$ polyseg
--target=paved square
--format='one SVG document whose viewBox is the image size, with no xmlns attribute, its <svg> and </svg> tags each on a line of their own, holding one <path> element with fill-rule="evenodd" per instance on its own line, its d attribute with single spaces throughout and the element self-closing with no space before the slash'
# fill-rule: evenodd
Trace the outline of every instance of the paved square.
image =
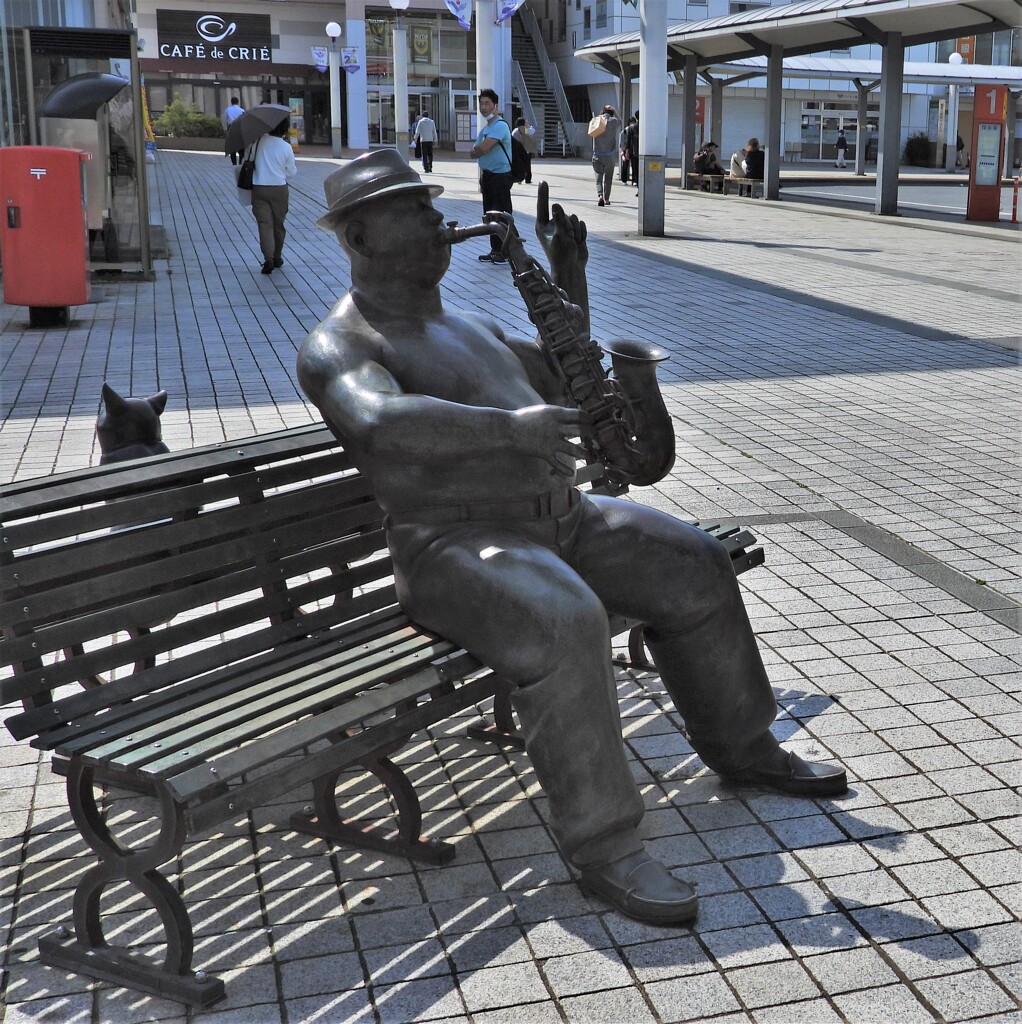
<svg viewBox="0 0 1022 1024">
<path fill-rule="evenodd" d="M 679 443 L 672 475 L 631 498 L 698 521 L 741 519 L 762 539 L 768 562 L 740 578 L 780 705 L 776 735 L 805 756 L 841 759 L 853 782 L 847 798 L 813 801 L 724 787 L 693 755 L 656 674 L 622 667 L 618 674 L 626 740 L 649 812 L 644 827 L 652 850 L 699 887 L 701 911 L 694 928 L 658 929 L 627 920 L 580 894 L 544 826 L 545 805 L 525 756 L 464 741 L 465 719 L 440 724 L 400 754 L 420 780 L 430 833 L 454 841 L 459 859 L 441 869 L 293 835 L 285 824 L 305 798 L 259 810 L 186 849 L 168 875 L 182 889 L 196 924 L 198 965 L 227 977 L 228 1001 L 203 1014 L 40 966 L 35 943 L 56 922 L 70 923 L 71 889 L 90 859 L 68 816 L 62 787 L 32 749 L 0 734 L 0 916 L 3 1022 L 374 1022 L 669 1024 L 682 1021 L 883 1024 L 1018 1018 L 1022 939 L 1020 621 L 1022 550 L 1018 532 L 1019 345 L 1018 233 L 1003 228 L 932 224 L 667 190 L 667 237 L 639 238 L 632 190 L 603 210 L 591 204 L 587 164 L 543 159 L 535 167 L 556 200 L 588 220 L 593 335 L 654 340 L 671 351 L 660 375 Z M 162 152 L 151 169 L 154 218 L 166 228 L 169 250 L 153 282 L 105 280 L 66 330 L 28 331 L 26 310 L 3 305 L 3 479 L 28 479 L 98 462 L 94 423 L 104 379 L 124 395 L 169 390 L 163 437 L 172 450 L 316 421 L 293 374 L 296 348 L 349 283 L 336 240 L 312 227 L 332 160 L 303 156 L 291 200 L 284 268 L 263 278 L 251 213 L 235 204 L 228 162 L 214 154 Z M 485 308 L 508 331 L 533 333 L 507 272 L 475 261 L 482 244 L 456 246 L 443 294 L 450 305 Z M 464 226 L 480 219 L 473 163 L 437 158 L 433 179 L 448 190 L 436 205 Z M 159 923 L 115 892 L 111 924 L 159 942 Z M 387 812 L 368 778 L 349 780 L 351 801 L 369 813 Z M 514 189 L 522 237 L 531 237 L 534 186 Z M 134 823 L 137 800 L 120 797 L 117 806 Z"/>
</svg>

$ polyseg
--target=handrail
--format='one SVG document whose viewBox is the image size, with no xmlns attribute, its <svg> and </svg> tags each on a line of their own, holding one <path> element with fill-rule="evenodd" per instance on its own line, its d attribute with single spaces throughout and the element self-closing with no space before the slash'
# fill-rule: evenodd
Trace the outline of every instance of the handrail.
<svg viewBox="0 0 1022 1024">
<path fill-rule="evenodd" d="M 527 5 L 523 5 L 517 12 L 530 36 L 539 61 L 546 85 L 555 101 L 562 127 L 562 133 L 574 155 L 574 145 L 575 125 L 556 64 L 549 58 L 538 21 L 532 11 Z"/>
<path fill-rule="evenodd" d="M 517 91 L 518 96 L 523 115 L 530 125 L 538 132 L 543 126 L 537 125 L 534 109 L 532 103 L 519 61 L 512 61 L 512 81 L 513 89 Z"/>
</svg>

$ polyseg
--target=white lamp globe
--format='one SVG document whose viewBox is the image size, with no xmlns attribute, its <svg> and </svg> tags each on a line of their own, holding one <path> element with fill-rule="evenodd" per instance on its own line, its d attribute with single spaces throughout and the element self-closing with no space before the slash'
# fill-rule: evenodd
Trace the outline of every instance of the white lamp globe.
<svg viewBox="0 0 1022 1024">
<path fill-rule="evenodd" d="M 948 62 L 953 65 L 958 65 L 962 64 L 964 59 L 961 53 L 956 52 L 952 52 L 948 57 Z"/>
<path fill-rule="evenodd" d="M 326 24 L 325 29 L 326 33 L 332 40 L 336 40 L 342 33 L 341 25 L 335 21 L 332 21 Z"/>
<path fill-rule="evenodd" d="M 411 0 L 389 0 L 389 4 L 391 8 L 397 11 L 403 11 L 408 9 Z"/>
</svg>

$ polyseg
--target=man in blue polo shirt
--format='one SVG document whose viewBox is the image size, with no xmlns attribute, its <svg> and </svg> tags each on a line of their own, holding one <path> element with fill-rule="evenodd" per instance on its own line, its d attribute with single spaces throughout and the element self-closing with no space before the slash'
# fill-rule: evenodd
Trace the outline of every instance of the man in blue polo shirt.
<svg viewBox="0 0 1022 1024">
<path fill-rule="evenodd" d="M 499 96 L 493 89 L 484 89 L 479 93 L 478 106 L 485 123 L 477 135 L 476 142 L 469 154 L 479 162 L 483 208 L 484 212 L 495 211 L 513 212 L 511 193 L 513 181 L 511 169 L 511 133 L 509 125 L 498 113 Z M 479 261 L 501 264 L 508 262 L 500 253 L 501 243 L 497 236 L 490 234 L 491 251 L 478 257 Z"/>
</svg>

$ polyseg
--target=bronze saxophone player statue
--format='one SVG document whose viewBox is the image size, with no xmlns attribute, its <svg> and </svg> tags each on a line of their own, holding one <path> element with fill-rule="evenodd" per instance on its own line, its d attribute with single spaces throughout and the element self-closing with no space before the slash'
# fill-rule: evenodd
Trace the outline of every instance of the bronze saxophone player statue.
<svg viewBox="0 0 1022 1024">
<path fill-rule="evenodd" d="M 696 915 L 695 891 L 648 854 L 637 831 L 645 809 L 625 753 L 610 654 L 608 611 L 644 622 L 648 646 L 698 755 L 728 782 L 811 796 L 840 794 L 848 786 L 841 767 L 807 762 L 780 747 L 770 730 L 777 708 L 724 546 L 697 529 L 651 508 L 612 496 L 580 494 L 572 485 L 579 436 L 624 481 L 634 472 L 665 473 L 674 454 L 643 447 L 644 414 L 611 411 L 600 422 L 580 388 L 603 390 L 602 375 L 573 382 L 543 344 L 543 334 L 568 326 L 583 362 L 589 345 L 585 224 L 549 203 L 545 186 L 540 186 L 536 232 L 552 268 L 547 280 L 516 281 L 540 326 L 540 341 L 509 338 L 485 312 L 456 312 L 444 307 L 439 285 L 450 264 L 451 245 L 472 229 L 448 228 L 431 202 L 443 189 L 425 184 L 394 150 L 380 150 L 352 160 L 325 179 L 328 212 L 317 223 L 334 234 L 351 261 L 352 286 L 306 340 L 297 359 L 300 384 L 372 484 L 383 508 L 400 600 L 411 618 L 457 642 L 516 686 L 514 700 L 530 757 L 548 801 L 549 826 L 564 860 L 579 873 L 582 887 L 631 917 L 655 924 L 683 923 Z M 502 229 L 516 276 L 534 270 L 507 221 L 488 218 Z M 628 421 L 622 430 L 607 427 L 619 414 Z"/>
</svg>

